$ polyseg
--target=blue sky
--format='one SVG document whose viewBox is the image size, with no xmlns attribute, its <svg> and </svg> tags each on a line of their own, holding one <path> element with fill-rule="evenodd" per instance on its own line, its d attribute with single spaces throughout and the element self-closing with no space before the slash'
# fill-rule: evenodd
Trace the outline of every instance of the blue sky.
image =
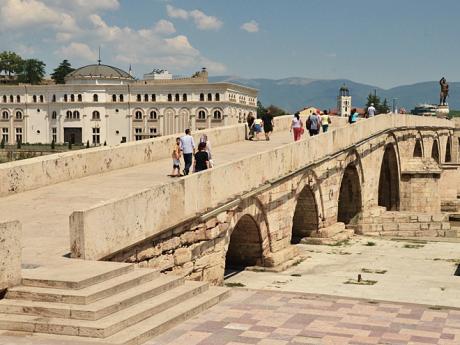
<svg viewBox="0 0 460 345">
<path fill-rule="evenodd" d="M 127 70 L 130 63 L 137 77 L 154 68 L 168 68 L 173 74 L 188 75 L 206 65 L 213 75 L 235 75 L 243 77 L 275 78 L 300 77 L 319 79 L 333 79 L 344 78 L 387 88 L 394 86 L 432 80 L 445 76 L 451 81 L 460 81 L 458 37 L 460 33 L 460 0 L 435 1 L 431 0 L 391 0 L 385 1 L 357 0 L 168 0 L 0 0 L 0 50 L 15 50 L 25 57 L 36 57 L 45 61 L 49 72 L 65 57 L 75 66 L 96 62 L 98 46 L 102 46 L 102 61 Z"/>
</svg>

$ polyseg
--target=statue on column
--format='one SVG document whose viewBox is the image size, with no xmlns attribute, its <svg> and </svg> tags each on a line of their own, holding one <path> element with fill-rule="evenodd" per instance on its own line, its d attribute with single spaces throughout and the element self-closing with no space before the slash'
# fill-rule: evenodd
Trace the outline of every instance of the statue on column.
<svg viewBox="0 0 460 345">
<path fill-rule="evenodd" d="M 447 99 L 449 91 L 449 86 L 446 79 L 443 77 L 439 82 L 441 90 L 440 95 L 440 104 L 438 105 L 443 105 L 441 106 L 447 105 L 446 99 Z"/>
</svg>

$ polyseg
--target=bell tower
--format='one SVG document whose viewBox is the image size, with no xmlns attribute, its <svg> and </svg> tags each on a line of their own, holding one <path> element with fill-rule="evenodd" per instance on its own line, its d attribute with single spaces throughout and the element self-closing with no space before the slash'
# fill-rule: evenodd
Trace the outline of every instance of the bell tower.
<svg viewBox="0 0 460 345">
<path fill-rule="evenodd" d="M 342 116 L 343 117 L 347 117 L 350 115 L 351 111 L 351 98 L 348 87 L 344 84 L 339 90 L 339 94 L 337 98 L 337 103 L 338 115 Z"/>
</svg>

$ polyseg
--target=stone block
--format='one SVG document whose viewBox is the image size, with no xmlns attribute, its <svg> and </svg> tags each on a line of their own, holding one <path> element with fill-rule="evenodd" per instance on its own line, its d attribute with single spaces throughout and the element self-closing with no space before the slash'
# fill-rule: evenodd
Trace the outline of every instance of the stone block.
<svg viewBox="0 0 460 345">
<path fill-rule="evenodd" d="M 221 234 L 220 228 L 221 227 L 217 226 L 216 227 L 208 229 L 207 229 L 205 234 L 206 240 L 212 240 L 220 236 Z"/>
<path fill-rule="evenodd" d="M 445 220 L 446 216 L 442 214 L 434 214 L 436 215 L 432 215 L 432 221 L 435 222 L 443 222 Z"/>
<path fill-rule="evenodd" d="M 222 285 L 223 281 L 224 273 L 224 267 L 220 265 L 216 265 L 214 266 L 208 267 L 203 270 L 202 280 L 210 283 L 214 285 Z"/>
<path fill-rule="evenodd" d="M 136 260 L 141 261 L 149 260 L 150 259 L 157 256 L 161 255 L 162 252 L 160 246 L 157 245 L 157 246 L 149 248 L 146 249 L 138 253 Z"/>
<path fill-rule="evenodd" d="M 174 262 L 176 266 L 179 266 L 191 261 L 192 257 L 192 251 L 188 248 L 178 248 L 174 253 Z"/>
<path fill-rule="evenodd" d="M 442 223 L 437 222 L 433 222 L 429 224 L 429 228 L 435 230 L 441 230 L 442 225 L 441 225 Z"/>
<path fill-rule="evenodd" d="M 383 230 L 384 232 L 391 231 L 397 231 L 398 229 L 398 224 L 393 222 L 391 223 L 384 223 L 383 226 Z"/>
<path fill-rule="evenodd" d="M 401 223 L 397 225 L 399 226 L 398 227 L 399 231 L 413 231 L 420 230 L 420 224 L 418 223 Z"/>
<path fill-rule="evenodd" d="M 449 230 L 451 227 L 449 222 L 442 222 L 441 225 L 441 229 L 445 230 Z"/>
<path fill-rule="evenodd" d="M 205 224 L 207 229 L 215 228 L 218 224 L 218 222 L 217 218 L 212 218 L 205 222 L 207 223 Z"/>
<path fill-rule="evenodd" d="M 223 223 L 227 221 L 228 217 L 227 212 L 221 212 L 223 213 L 219 213 L 216 218 L 219 223 Z"/>
<path fill-rule="evenodd" d="M 172 271 L 173 274 L 178 276 L 185 277 L 192 273 L 193 271 L 194 265 L 191 261 L 187 262 L 181 266 L 175 266 Z"/>
<path fill-rule="evenodd" d="M 431 221 L 431 215 L 422 214 L 418 216 L 419 223 L 420 222 L 422 222 L 427 223 Z"/>
<path fill-rule="evenodd" d="M 181 241 L 179 237 L 173 237 L 161 243 L 160 244 L 161 251 L 164 252 L 176 249 L 177 248 L 181 245 Z"/>
<path fill-rule="evenodd" d="M 21 247 L 22 229 L 21 224 L 17 221 L 10 222 L 5 222 L 0 224 L 0 290 L 17 285 L 21 282 L 21 277 L 22 245 Z"/>
</svg>

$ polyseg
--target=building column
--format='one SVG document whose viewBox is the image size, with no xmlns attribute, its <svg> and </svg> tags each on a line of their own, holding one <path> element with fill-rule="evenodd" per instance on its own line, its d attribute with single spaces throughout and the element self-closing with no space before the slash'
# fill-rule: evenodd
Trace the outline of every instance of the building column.
<svg viewBox="0 0 460 345">
<path fill-rule="evenodd" d="M 191 113 L 190 116 L 190 128 L 193 133 L 196 129 L 196 115 Z"/>
<path fill-rule="evenodd" d="M 165 136 L 165 130 L 164 125 L 165 127 L 164 115 L 158 114 L 159 127 L 158 130 L 159 130 L 159 134 L 163 136 L 164 134 Z"/>
</svg>

